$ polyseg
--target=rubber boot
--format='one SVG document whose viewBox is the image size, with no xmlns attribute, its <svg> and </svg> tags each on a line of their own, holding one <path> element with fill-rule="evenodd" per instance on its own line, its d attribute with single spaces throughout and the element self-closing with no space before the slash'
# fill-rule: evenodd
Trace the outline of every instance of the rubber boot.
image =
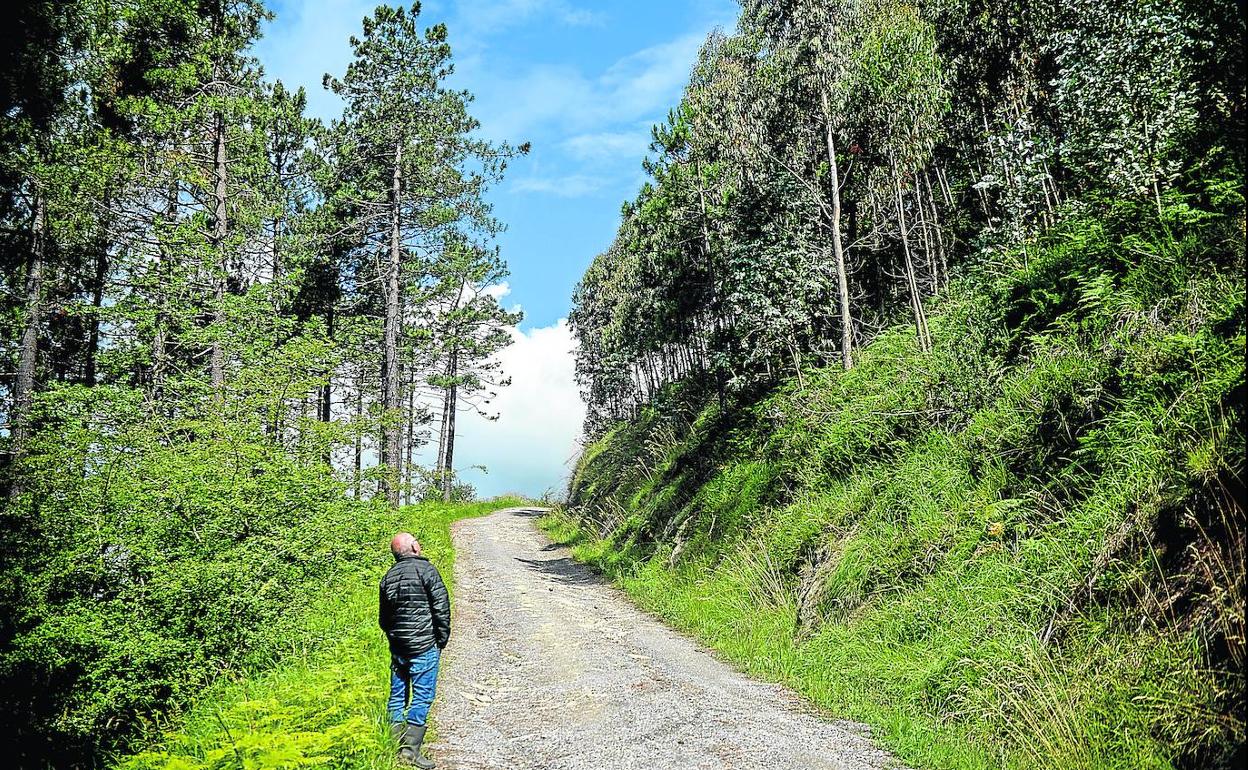
<svg viewBox="0 0 1248 770">
<path fill-rule="evenodd" d="M 434 762 L 422 756 L 420 752 L 426 732 L 426 725 L 415 725 L 408 723 L 400 742 L 399 758 L 400 763 L 416 767 L 422 770 L 431 770 L 437 766 Z"/>
<path fill-rule="evenodd" d="M 390 726 L 390 732 L 393 740 L 401 744 L 406 727 L 406 722 L 392 722 Z"/>
</svg>

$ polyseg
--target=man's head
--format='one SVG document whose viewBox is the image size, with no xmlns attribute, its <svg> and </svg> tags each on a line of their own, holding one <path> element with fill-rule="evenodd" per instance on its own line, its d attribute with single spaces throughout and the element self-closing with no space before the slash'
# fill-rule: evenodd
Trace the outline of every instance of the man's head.
<svg viewBox="0 0 1248 770">
<path fill-rule="evenodd" d="M 419 556 L 421 553 L 421 547 L 419 541 L 409 533 L 405 532 L 399 532 L 392 539 L 390 545 L 392 552 L 396 559 L 406 556 Z"/>
</svg>

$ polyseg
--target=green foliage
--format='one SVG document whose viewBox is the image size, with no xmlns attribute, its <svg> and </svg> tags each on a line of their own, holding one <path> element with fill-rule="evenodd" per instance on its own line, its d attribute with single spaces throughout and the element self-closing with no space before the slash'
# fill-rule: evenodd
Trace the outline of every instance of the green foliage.
<svg viewBox="0 0 1248 770">
<path fill-rule="evenodd" d="M 865 362 L 855 352 L 910 315 L 920 347 L 931 346 L 925 307 L 950 292 L 951 276 L 991 270 L 1034 237 L 1059 229 L 1069 215 L 1081 222 L 1130 212 L 1168 225 L 1175 218 L 1226 214 L 1242 186 L 1245 100 L 1241 74 L 1244 16 L 1228 3 L 1172 3 L 1138 0 L 1112 5 L 1090 1 L 976 3 L 959 0 L 745 0 L 734 33 L 712 32 L 701 51 L 681 100 L 654 134 L 647 182 L 625 206 L 613 245 L 595 258 L 574 293 L 569 320 L 578 338 L 577 371 L 589 409 L 586 430 L 595 439 L 619 419 L 633 419 L 670 382 L 691 378 L 749 403 L 762 391 L 838 357 L 846 369 Z"/>
<path fill-rule="evenodd" d="M 134 725 L 169 706 L 183 704 L 220 672 L 255 663 L 271 654 L 298 614 L 299 603 L 337 579 L 364 546 L 350 544 L 360 519 L 376 513 L 370 504 L 344 499 L 342 484 L 324 470 L 317 442 L 309 442 L 303 457 L 275 448 L 261 425 L 229 413 L 187 414 L 178 419 L 154 420 L 141 393 L 123 388 L 69 386 L 40 394 L 40 430 L 28 451 L 29 468 L 35 478 L 24 501 L 4 511 L 9 540 L 6 576 L 21 592 L 20 609 L 8 620 L 15 633 L 3 656 L 3 675 L 12 695 L 8 706 L 23 714 L 32 735 L 58 735 L 62 746 L 101 745 L 125 737 Z M 37 548 L 12 543 L 14 532 L 28 537 L 37 532 Z"/>
<path fill-rule="evenodd" d="M 7 118 L 0 132 L 0 396 L 4 418 L 0 449 L 0 737 L 18 766 L 97 766 L 101 753 L 124 748 L 191 704 L 214 681 L 271 664 L 305 623 L 304 605 L 352 576 L 372 543 L 358 539 L 383 512 L 369 496 L 384 491 L 391 505 L 424 496 L 413 459 L 431 415 L 416 392 L 462 389 L 464 404 L 482 409 L 506 379 L 489 359 L 512 339 L 503 328 L 517 321 L 487 289 L 507 274 L 491 238 L 499 228 L 481 194 L 501 173 L 511 149 L 478 141 L 467 94 L 444 87 L 452 67 L 446 26 L 418 30 L 419 9 L 380 7 L 366 21 L 345 76 L 326 83 L 344 95 L 346 112 L 329 128 L 306 116 L 307 94 L 265 79 L 251 49 L 270 13 L 261 1 L 135 0 L 118 4 L 70 0 L 23 5 L 15 20 L 23 40 L 0 47 L 0 98 Z M 471 500 L 472 487 L 453 483 L 454 425 L 449 423 L 437 475 L 452 500 Z M 394 271 L 375 269 L 383 243 Z M 333 748 L 318 736 L 306 748 Z"/>
<path fill-rule="evenodd" d="M 590 442 L 570 483 L 570 515 L 548 525 L 656 612 L 699 635 L 748 670 L 789 683 L 832 712 L 870 721 L 907 762 L 934 767 L 1232 767 L 1245 753 L 1243 585 L 1248 544 L 1243 508 L 1244 388 L 1243 14 L 1226 3 L 1021 3 L 747 0 L 734 35 L 710 35 L 679 106 L 656 132 L 649 181 L 625 209 L 616 242 L 592 263 L 576 291 L 572 315 Z"/>
<path fill-rule="evenodd" d="M 909 764 L 945 768 L 1051 768 L 1232 767 L 1245 746 L 1242 589 L 1247 548 L 1242 503 L 1245 312 L 1241 207 L 1207 208 L 1188 198 L 1170 202 L 1158 223 L 1147 202 L 1116 202 L 1105 217 L 1068 217 L 1045 236 L 1011 250 L 952 286 L 931 317 L 933 349 L 924 353 L 906 328 L 888 329 L 862 350 L 854 369 L 808 369 L 748 409 L 726 414 L 716 398 L 660 401 L 631 422 L 616 424 L 583 454 L 572 483 L 568 513 L 548 520 L 547 527 L 654 611 L 715 647 L 747 671 L 787 683 L 833 714 L 864 720 Z"/>
<path fill-rule="evenodd" d="M 389 684 L 389 653 L 384 636 L 377 628 L 376 585 L 391 562 L 387 541 L 396 530 L 409 530 L 420 540 L 424 553 L 439 567 L 453 595 L 453 552 L 448 529 L 453 520 L 481 515 L 521 501 L 499 500 L 465 505 L 421 504 L 393 512 L 380 507 L 365 510 L 350 533 L 340 533 L 335 546 L 346 554 L 332 581 L 313 581 L 299 587 L 298 620 L 282 629 L 270 644 L 277 656 L 270 665 L 237 671 L 219 680 L 197 697 L 178 727 L 160 738 L 157 746 L 119 759 L 112 765 L 120 770 L 277 770 L 302 767 L 392 768 L 394 751 L 384 707 Z"/>
</svg>

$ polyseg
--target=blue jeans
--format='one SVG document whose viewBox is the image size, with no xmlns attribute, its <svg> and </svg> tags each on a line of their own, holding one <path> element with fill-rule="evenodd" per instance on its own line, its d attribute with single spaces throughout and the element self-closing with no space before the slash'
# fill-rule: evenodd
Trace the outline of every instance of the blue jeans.
<svg viewBox="0 0 1248 770">
<path fill-rule="evenodd" d="M 431 705 L 435 696 L 436 681 L 439 668 L 440 652 L 436 646 L 410 659 L 393 653 L 391 657 L 391 689 L 388 701 L 388 713 L 391 723 L 404 722 L 415 725 L 424 725 Z"/>
</svg>

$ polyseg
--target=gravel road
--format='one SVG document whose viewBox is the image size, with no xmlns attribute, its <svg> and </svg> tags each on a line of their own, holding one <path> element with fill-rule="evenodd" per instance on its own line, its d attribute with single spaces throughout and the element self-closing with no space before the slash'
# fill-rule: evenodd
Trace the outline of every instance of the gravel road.
<svg viewBox="0 0 1248 770">
<path fill-rule="evenodd" d="M 620 592 L 571 559 L 566 550 L 551 544 L 533 524 L 541 509 L 511 509 L 457 523 L 453 531 L 457 554 L 453 631 L 441 675 L 434 715 L 440 740 L 428 748 L 442 770 L 512 769 L 555 770 L 728 770 L 751 768 L 774 770 L 873 770 L 900 766 L 870 741 L 863 726 L 818 719 L 786 688 L 751 680 L 635 606 Z"/>
</svg>

